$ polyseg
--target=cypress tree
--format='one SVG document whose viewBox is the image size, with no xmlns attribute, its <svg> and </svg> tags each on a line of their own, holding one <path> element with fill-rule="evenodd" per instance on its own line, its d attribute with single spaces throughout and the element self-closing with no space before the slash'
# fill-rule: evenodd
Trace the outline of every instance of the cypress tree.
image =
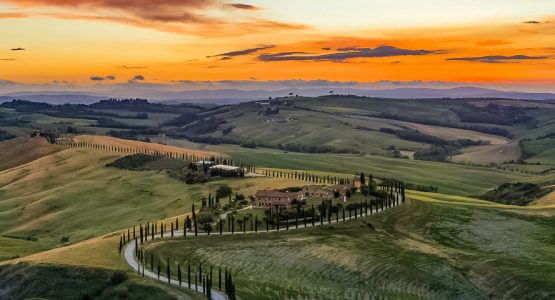
<svg viewBox="0 0 555 300">
<path fill-rule="evenodd" d="M 171 237 L 174 237 L 174 225 L 172 221 L 171 226 Z"/>
<path fill-rule="evenodd" d="M 178 231 L 179 229 L 179 220 L 180 219 L 176 218 L 175 222 L 176 226 L 175 224 L 175 230 Z"/>
<path fill-rule="evenodd" d="M 235 218 L 232 214 L 230 219 L 231 223 L 231 230 L 232 234 L 234 234 L 235 222 Z"/>
<path fill-rule="evenodd" d="M 279 213 L 277 213 L 275 214 L 276 224 L 276 228 L 279 233 L 280 228 L 280 224 Z M 277 207 L 276 208 L 277 210 Z"/>
<path fill-rule="evenodd" d="M 171 280 L 170 267 L 169 256 L 167 259 L 167 268 L 166 272 L 167 271 L 168 282 L 169 284 Z"/>
<path fill-rule="evenodd" d="M 302 212 L 303 218 L 304 227 L 307 228 L 307 223 L 305 211 L 303 206 L 302 208 Z"/>
<path fill-rule="evenodd" d="M 220 235 L 223 235 L 223 220 L 220 219 L 218 222 L 218 224 Z"/>
<path fill-rule="evenodd" d="M 289 228 L 289 219 L 290 218 L 286 217 L 286 229 L 288 232 Z"/>
<path fill-rule="evenodd" d="M 193 219 L 194 227 L 195 236 L 199 236 L 198 235 L 197 220 L 196 215 L 194 204 L 193 202 L 192 209 L 192 215 Z"/>
<path fill-rule="evenodd" d="M 134 224 L 133 229 L 133 239 L 136 239 L 135 226 Z"/>
<path fill-rule="evenodd" d="M 298 229 L 298 216 L 299 206 L 297 206 L 297 208 L 295 210 L 295 228 Z"/>
<path fill-rule="evenodd" d="M 177 270 L 178 274 L 177 273 L 178 277 L 179 286 L 181 286 L 182 282 L 181 272 L 180 265 L 178 262 L 178 266 Z"/>
<path fill-rule="evenodd" d="M 246 231 L 246 215 L 244 215 L 243 218 L 243 232 L 245 235 Z"/>
<path fill-rule="evenodd" d="M 160 264 L 160 260 L 158 262 L 158 266 L 157 271 L 158 281 L 160 278 L 161 267 Z"/>
<path fill-rule="evenodd" d="M 191 289 L 191 267 L 189 263 L 188 265 L 188 271 L 187 269 L 188 275 L 187 274 L 188 281 L 187 279 L 188 283 L 188 288 Z"/>
<path fill-rule="evenodd" d="M 123 244 L 123 240 L 121 236 L 120 235 L 119 247 L 119 251 L 118 253 L 122 254 L 121 253 Z"/>
<path fill-rule="evenodd" d="M 222 280 L 222 276 L 221 267 L 219 267 L 218 272 L 218 289 L 221 290 L 222 288 L 221 282 Z"/>
<path fill-rule="evenodd" d="M 151 271 L 154 272 L 154 256 L 155 255 L 151 254 Z"/>
<path fill-rule="evenodd" d="M 332 211 L 331 200 L 327 203 L 327 206 L 326 204 L 327 210 L 328 224 L 332 223 L 331 222 Z"/>
<path fill-rule="evenodd" d="M 315 207 L 316 206 L 312 205 L 312 225 L 314 228 L 315 224 Z"/>
<path fill-rule="evenodd" d="M 207 290 L 206 294 L 207 298 L 211 300 L 212 299 L 211 292 L 211 281 L 209 278 L 207 281 L 206 287 L 207 285 Z"/>
<path fill-rule="evenodd" d="M 265 217 L 266 227 L 266 231 L 269 232 L 269 223 L 268 216 Z"/>
<path fill-rule="evenodd" d="M 342 210 L 342 218 L 344 222 L 345 220 L 345 208 L 343 205 Z"/>
<path fill-rule="evenodd" d="M 128 241 L 132 240 L 130 238 L 130 230 L 128 227 L 127 234 L 127 241 Z"/>
<path fill-rule="evenodd" d="M 255 233 L 257 233 L 258 229 L 258 222 L 257 215 L 255 215 Z"/>
<path fill-rule="evenodd" d="M 365 214 L 367 217 L 368 213 L 368 199 L 366 199 L 365 202 L 365 207 L 364 205 L 365 209 Z"/>
</svg>

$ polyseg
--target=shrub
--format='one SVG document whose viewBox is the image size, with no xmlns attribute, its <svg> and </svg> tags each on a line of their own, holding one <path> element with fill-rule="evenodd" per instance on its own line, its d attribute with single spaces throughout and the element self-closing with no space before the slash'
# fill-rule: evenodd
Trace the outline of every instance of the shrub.
<svg viewBox="0 0 555 300">
<path fill-rule="evenodd" d="M 118 270 L 112 274 L 112 275 L 110 279 L 112 285 L 117 285 L 124 282 L 128 280 L 128 275 L 124 271 Z"/>
</svg>

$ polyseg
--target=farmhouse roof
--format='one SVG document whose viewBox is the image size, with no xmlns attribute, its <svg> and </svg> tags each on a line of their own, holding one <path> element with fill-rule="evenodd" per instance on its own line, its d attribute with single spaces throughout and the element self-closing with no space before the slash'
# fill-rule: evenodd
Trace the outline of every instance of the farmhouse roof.
<svg viewBox="0 0 555 300">
<path fill-rule="evenodd" d="M 287 194 L 279 191 L 273 190 L 258 190 L 255 195 L 257 197 L 269 197 L 276 198 L 287 197 Z"/>
<path fill-rule="evenodd" d="M 235 170 L 239 170 L 240 168 L 238 167 L 226 165 L 216 165 L 209 168 L 212 169 L 217 169 L 226 170 L 230 170 L 234 171 Z"/>
</svg>

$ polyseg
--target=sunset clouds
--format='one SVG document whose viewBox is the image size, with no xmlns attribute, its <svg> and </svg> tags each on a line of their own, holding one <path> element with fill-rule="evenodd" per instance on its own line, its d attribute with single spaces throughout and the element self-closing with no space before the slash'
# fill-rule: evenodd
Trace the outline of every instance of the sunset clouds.
<svg viewBox="0 0 555 300">
<path fill-rule="evenodd" d="M 459 1 L 348 0 L 342 1 L 247 0 L 243 1 L 206 0 L 0 0 L 0 34 L 5 49 L 0 49 L 0 66 L 4 80 L 39 83 L 61 81 L 100 86 L 115 84 L 163 84 L 180 80 L 201 81 L 240 80 L 326 80 L 342 82 L 370 82 L 387 80 L 396 82 L 435 81 L 517 84 L 544 87 L 555 86 L 555 1 L 538 0 L 531 4 L 519 0 Z"/>
</svg>

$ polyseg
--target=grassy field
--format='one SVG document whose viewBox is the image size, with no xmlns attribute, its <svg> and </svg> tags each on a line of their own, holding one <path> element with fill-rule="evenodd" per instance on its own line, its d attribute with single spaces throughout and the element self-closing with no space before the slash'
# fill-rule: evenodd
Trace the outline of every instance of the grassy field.
<svg viewBox="0 0 555 300">
<path fill-rule="evenodd" d="M 172 139 L 154 140 L 179 147 L 184 147 L 224 153 L 239 161 L 252 163 L 261 168 L 265 167 L 279 169 L 302 170 L 313 172 L 319 172 L 334 173 L 334 175 L 351 176 L 356 172 L 361 172 L 379 177 L 387 177 L 396 178 L 412 184 L 428 186 L 430 185 L 439 187 L 439 192 L 446 194 L 467 195 L 476 195 L 496 187 L 502 183 L 522 181 L 541 182 L 549 180 L 553 171 L 542 175 L 525 174 L 521 172 L 485 167 L 480 167 L 434 162 L 392 158 L 372 155 L 326 154 L 310 154 L 262 148 L 249 149 L 233 145 L 207 145 Z M 548 169 L 552 166 L 535 166 L 539 170 Z M 520 170 L 516 167 L 511 169 Z"/>
<path fill-rule="evenodd" d="M 62 149 L 48 144 L 44 145 L 39 141 L 32 141 L 18 152 L 11 153 L 19 159 L 19 153 L 29 153 L 29 157 L 19 165 L 0 171 L 0 259 L 8 259 L 14 256 L 22 256 L 57 246 L 74 243 L 147 221 L 159 220 L 189 212 L 193 201 L 200 202 L 201 198 L 222 185 L 227 185 L 248 195 L 254 194 L 257 189 L 298 185 L 292 181 L 261 178 L 219 180 L 200 185 L 189 185 L 158 172 L 136 172 L 106 167 L 105 165 L 119 157 L 118 154 L 101 152 L 88 149 Z M 45 147 L 44 155 L 35 157 L 33 152 L 37 143 Z M 11 157 L 3 152 L 2 161 L 11 161 Z M 29 152 L 21 151 L 29 148 Z"/>
<path fill-rule="evenodd" d="M 119 281 L 113 281 L 115 272 L 97 268 L 87 268 L 61 265 L 20 263 L 20 264 L 0 266 L 0 296 L 4 299 L 123 299 L 177 299 L 176 295 L 165 286 L 136 278 L 130 279 L 124 277 Z M 191 297 L 186 299 L 195 299 Z"/>
<path fill-rule="evenodd" d="M 555 242 L 550 233 L 555 229 L 554 219 L 535 214 L 527 215 L 491 206 L 482 206 L 412 200 L 409 204 L 384 214 L 355 221 L 296 232 L 285 232 L 247 236 L 204 237 L 193 241 L 179 239 L 149 242 L 145 248 L 165 261 L 168 256 L 174 267 L 176 263 L 198 265 L 201 261 L 204 266 L 226 267 L 232 269 L 239 297 L 243 299 L 307 298 L 330 299 L 344 298 L 467 299 L 509 298 L 518 299 L 547 299 L 555 296 L 555 254 L 552 250 Z"/>
</svg>

